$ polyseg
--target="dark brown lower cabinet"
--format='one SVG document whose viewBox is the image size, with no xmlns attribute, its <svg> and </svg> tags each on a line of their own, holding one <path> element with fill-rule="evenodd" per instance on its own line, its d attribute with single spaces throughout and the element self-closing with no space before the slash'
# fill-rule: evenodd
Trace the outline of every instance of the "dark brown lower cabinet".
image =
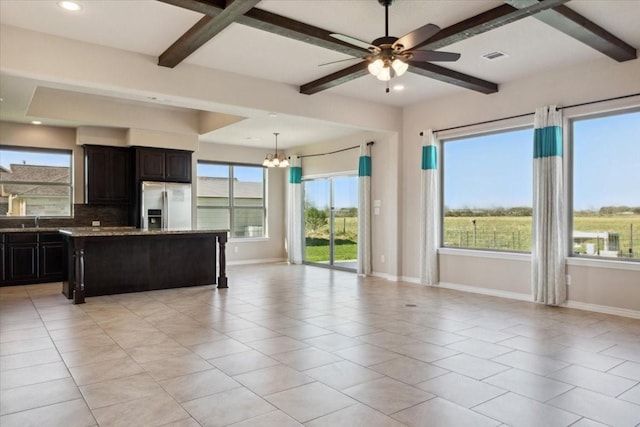
<svg viewBox="0 0 640 427">
<path fill-rule="evenodd" d="M 52 282 L 65 280 L 66 272 L 66 260 L 64 243 L 60 234 L 56 233 L 19 232 L 4 234 L 4 241 L 1 265 L 2 269 L 0 276 L 0 285 L 15 285 Z"/>
<path fill-rule="evenodd" d="M 53 234 L 40 234 L 39 241 L 39 281 L 45 282 L 61 281 L 65 279 L 66 268 L 65 245 L 62 236 L 58 233 Z"/>
</svg>

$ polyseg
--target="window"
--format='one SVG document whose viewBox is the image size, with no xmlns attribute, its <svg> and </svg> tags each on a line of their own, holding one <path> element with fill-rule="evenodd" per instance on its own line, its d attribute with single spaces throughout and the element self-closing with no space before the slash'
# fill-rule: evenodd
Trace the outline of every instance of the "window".
<svg viewBox="0 0 640 427">
<path fill-rule="evenodd" d="M 640 260 L 640 139 L 640 110 L 632 110 L 613 114 L 593 116 L 576 119 L 571 122 L 572 147 L 573 151 L 573 214 L 572 251 L 574 255 Z"/>
<path fill-rule="evenodd" d="M 72 187 L 71 172 L 72 152 L 65 150 L 54 150 L 4 146 L 0 148 L 0 217 L 70 217 L 72 212 Z"/>
<path fill-rule="evenodd" d="M 533 128 L 529 128 L 447 140 L 443 144 L 443 246 L 448 247 L 475 248 L 511 251 L 531 251 L 532 205 L 532 152 Z"/>
<path fill-rule="evenodd" d="M 265 168 L 257 166 L 233 165 L 204 162 L 198 162 L 197 171 L 198 178 L 197 197 L 197 228 L 202 229 L 231 229 L 231 237 L 265 237 Z"/>
</svg>

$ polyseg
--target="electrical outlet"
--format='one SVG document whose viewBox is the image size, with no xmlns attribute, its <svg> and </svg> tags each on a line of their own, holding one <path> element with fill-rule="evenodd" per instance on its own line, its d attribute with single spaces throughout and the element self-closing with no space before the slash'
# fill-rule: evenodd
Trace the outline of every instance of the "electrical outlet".
<svg viewBox="0 0 640 427">
<path fill-rule="evenodd" d="M 566 284 L 567 286 L 571 285 L 571 275 L 566 275 Z"/>
<path fill-rule="evenodd" d="M 92 226 L 95 227 L 99 227 L 101 223 L 99 222 L 101 221 L 92 221 Z"/>
<path fill-rule="evenodd" d="M 381 255 L 381 262 L 384 263 L 385 261 L 385 256 L 383 255 Z"/>
<path fill-rule="evenodd" d="M 237 246 L 234 246 L 234 253 L 238 253 L 239 250 Z"/>
</svg>

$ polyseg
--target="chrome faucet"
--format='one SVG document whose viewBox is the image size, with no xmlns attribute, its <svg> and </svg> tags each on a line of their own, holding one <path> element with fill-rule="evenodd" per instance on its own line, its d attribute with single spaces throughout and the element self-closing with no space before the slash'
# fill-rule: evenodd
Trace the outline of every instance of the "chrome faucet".
<svg viewBox="0 0 640 427">
<path fill-rule="evenodd" d="M 39 216 L 35 216 L 34 219 L 34 223 L 36 228 L 39 228 Z"/>
</svg>

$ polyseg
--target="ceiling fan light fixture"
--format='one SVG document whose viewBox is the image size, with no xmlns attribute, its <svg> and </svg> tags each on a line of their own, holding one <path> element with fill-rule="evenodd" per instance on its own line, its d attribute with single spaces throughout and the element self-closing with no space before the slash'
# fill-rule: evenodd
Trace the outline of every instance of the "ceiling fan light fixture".
<svg viewBox="0 0 640 427">
<path fill-rule="evenodd" d="M 383 60 L 379 58 L 369 64 L 368 66 L 368 70 L 372 75 L 377 76 L 378 76 L 383 69 L 385 65 Z"/>
<path fill-rule="evenodd" d="M 388 66 L 386 66 L 382 68 L 382 69 L 376 77 L 380 80 L 383 81 L 389 81 L 392 77 L 392 69 Z"/>
<path fill-rule="evenodd" d="M 398 58 L 395 58 L 392 63 L 391 65 L 397 76 L 400 76 L 404 74 L 408 69 L 409 65 L 405 62 Z"/>
</svg>

